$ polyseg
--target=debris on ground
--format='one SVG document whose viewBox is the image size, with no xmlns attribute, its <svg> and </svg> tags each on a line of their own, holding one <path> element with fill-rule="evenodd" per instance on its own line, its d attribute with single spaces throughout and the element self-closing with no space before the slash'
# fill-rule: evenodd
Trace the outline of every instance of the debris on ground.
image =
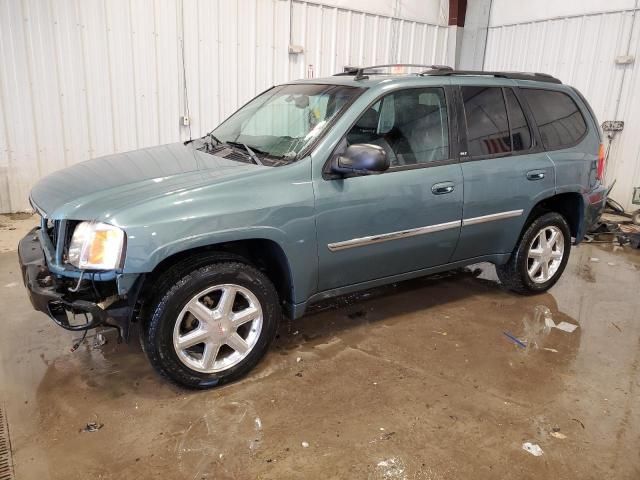
<svg viewBox="0 0 640 480">
<path fill-rule="evenodd" d="M 298 363 L 302 361 L 302 358 L 301 357 L 297 357 L 296 360 L 297 364 Z"/>
<path fill-rule="evenodd" d="M 577 422 L 584 430 L 585 428 L 585 426 L 583 422 L 576 418 L 572 418 L 571 420 Z"/>
<path fill-rule="evenodd" d="M 634 214 L 625 212 L 620 205 L 616 206 L 614 200 L 613 204 L 609 198 L 607 201 L 607 208 L 599 221 L 590 231 L 585 237 L 585 242 L 590 243 L 609 243 L 614 245 L 614 252 L 617 251 L 616 246 L 624 245 L 628 245 L 633 248 L 640 248 L 640 226 L 634 223 Z"/>
<path fill-rule="evenodd" d="M 616 324 L 614 322 L 610 322 L 612 326 L 613 326 L 621 333 L 622 333 L 622 329 Z"/>
<path fill-rule="evenodd" d="M 533 317 L 531 317 L 528 313 L 523 316 L 523 332 L 519 338 L 526 346 L 527 350 L 540 348 L 542 346 L 545 336 L 548 335 L 551 329 L 555 324 L 552 319 L 552 314 L 550 309 L 544 305 L 535 305 Z"/>
<path fill-rule="evenodd" d="M 554 353 L 558 353 L 558 350 L 553 348 L 545 347 L 543 349 L 550 352 Z"/>
<path fill-rule="evenodd" d="M 549 330 L 553 328 L 557 328 L 558 329 L 566 332 L 571 333 L 577 329 L 579 325 L 572 324 L 568 322 L 564 321 L 560 322 L 561 323 L 556 324 L 550 316 L 545 316 L 545 329 Z"/>
<path fill-rule="evenodd" d="M 551 316 L 545 316 L 545 328 L 549 330 L 552 328 L 554 328 L 556 325 Z"/>
<path fill-rule="evenodd" d="M 371 444 L 375 443 L 379 441 L 383 441 L 388 440 L 396 434 L 395 430 L 391 432 L 386 432 L 382 434 L 377 438 L 369 442 Z"/>
<path fill-rule="evenodd" d="M 90 433 L 96 432 L 102 428 L 105 425 L 100 423 L 94 422 L 90 422 L 86 424 L 86 426 L 80 431 Z"/>
<path fill-rule="evenodd" d="M 406 478 L 405 471 L 406 471 L 406 467 L 402 460 L 394 458 L 390 458 L 379 462 L 377 464 L 378 469 L 381 470 L 382 478 L 387 479 L 402 479 Z"/>
<path fill-rule="evenodd" d="M 600 261 L 599 258 L 593 257 L 592 258 L 591 256 L 590 261 L 596 263 Z"/>
<path fill-rule="evenodd" d="M 17 286 L 18 285 L 17 282 L 10 282 L 5 285 L 5 288 L 12 288 Z"/>
<path fill-rule="evenodd" d="M 433 333 L 436 333 L 440 335 L 445 336 L 447 335 L 447 332 L 444 332 L 433 330 Z"/>
<path fill-rule="evenodd" d="M 573 324 L 563 321 L 558 324 L 554 327 L 556 328 L 563 331 L 570 333 L 574 332 L 578 327 L 578 325 Z"/>
<path fill-rule="evenodd" d="M 542 456 L 544 452 L 543 451 L 539 445 L 530 443 L 531 442 L 526 442 L 522 444 L 522 449 L 533 455 L 537 457 Z"/>
<path fill-rule="evenodd" d="M 105 345 L 107 341 L 106 337 L 101 333 L 97 333 L 94 340 L 93 344 L 93 348 L 98 348 Z"/>
<path fill-rule="evenodd" d="M 520 340 L 512 334 L 504 330 L 503 334 L 510 340 L 521 348 L 526 348 L 526 344 Z"/>
<path fill-rule="evenodd" d="M 305 441 L 304 440 L 301 444 L 301 445 L 303 448 L 307 448 L 309 447 L 309 443 Z"/>
<path fill-rule="evenodd" d="M 558 431 L 553 431 L 549 434 L 555 438 L 560 439 L 564 439 L 568 438 L 562 433 Z"/>
</svg>

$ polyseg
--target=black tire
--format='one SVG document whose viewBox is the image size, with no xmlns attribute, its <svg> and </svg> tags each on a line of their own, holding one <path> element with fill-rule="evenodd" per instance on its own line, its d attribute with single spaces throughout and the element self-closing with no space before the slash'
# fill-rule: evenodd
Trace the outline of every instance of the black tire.
<svg viewBox="0 0 640 480">
<path fill-rule="evenodd" d="M 564 217 L 556 212 L 548 212 L 540 216 L 530 223 L 522 235 L 508 262 L 502 265 L 496 265 L 496 272 L 499 279 L 506 288 L 521 294 L 533 294 L 545 292 L 555 284 L 563 273 L 570 255 L 571 243 L 571 236 L 569 227 Z M 544 228 L 551 226 L 557 227 L 561 231 L 564 238 L 564 253 L 559 266 L 555 273 L 545 283 L 535 283 L 528 274 L 528 254 L 530 246 L 539 232 Z"/>
<path fill-rule="evenodd" d="M 238 261 L 216 260 L 214 256 L 207 265 L 202 265 L 202 261 L 194 262 L 197 267 L 185 272 L 184 266 L 170 270 L 156 282 L 162 289 L 148 308 L 146 317 L 142 326 L 144 349 L 153 367 L 164 377 L 181 386 L 194 389 L 207 389 L 234 381 L 248 373 L 263 357 L 274 337 L 281 317 L 281 311 L 278 295 L 273 285 L 267 276 L 249 264 Z M 248 289 L 258 300 L 262 309 L 262 328 L 254 346 L 247 356 L 238 363 L 223 371 L 212 373 L 202 373 L 190 368 L 181 361 L 173 345 L 173 330 L 181 311 L 190 299 L 209 287 L 223 284 L 234 284 Z"/>
</svg>

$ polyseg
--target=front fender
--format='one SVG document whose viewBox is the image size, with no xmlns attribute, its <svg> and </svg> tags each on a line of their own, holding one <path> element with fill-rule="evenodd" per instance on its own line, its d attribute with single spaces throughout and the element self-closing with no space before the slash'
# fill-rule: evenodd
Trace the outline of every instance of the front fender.
<svg viewBox="0 0 640 480">
<path fill-rule="evenodd" d="M 278 244 L 283 251 L 287 253 L 287 236 L 282 230 L 272 227 L 250 227 L 243 229 L 231 229 L 223 231 L 209 232 L 178 239 L 160 246 L 151 252 L 144 268 L 151 271 L 163 260 L 179 253 L 193 249 L 236 241 L 260 239 L 270 240 Z"/>
</svg>

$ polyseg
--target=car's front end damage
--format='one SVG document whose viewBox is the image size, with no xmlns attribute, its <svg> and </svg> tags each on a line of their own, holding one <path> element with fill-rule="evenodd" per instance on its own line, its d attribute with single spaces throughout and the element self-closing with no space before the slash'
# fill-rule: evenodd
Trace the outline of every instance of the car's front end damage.
<svg viewBox="0 0 640 480">
<path fill-rule="evenodd" d="M 128 339 L 129 329 L 143 280 L 143 275 L 122 273 L 119 269 L 80 268 L 70 262 L 70 249 L 73 250 L 74 235 L 80 225 L 90 223 L 66 220 L 49 221 L 43 212 L 36 208 L 41 217 L 40 225 L 29 232 L 19 243 L 19 260 L 25 285 L 28 290 L 31 303 L 36 310 L 46 313 L 56 324 L 68 330 L 79 331 L 105 326 L 117 328 L 121 338 Z M 96 246 L 82 245 L 79 250 L 96 250 Z M 86 267 L 86 261 L 81 264 L 76 261 L 78 265 Z M 122 264 L 119 257 L 118 264 Z"/>
</svg>

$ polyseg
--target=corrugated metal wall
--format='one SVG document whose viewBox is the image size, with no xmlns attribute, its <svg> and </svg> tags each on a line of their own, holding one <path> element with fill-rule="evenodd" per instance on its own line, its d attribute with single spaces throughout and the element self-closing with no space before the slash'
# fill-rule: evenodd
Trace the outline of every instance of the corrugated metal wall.
<svg viewBox="0 0 640 480">
<path fill-rule="evenodd" d="M 314 77 L 336 73 L 345 65 L 398 62 L 445 63 L 448 27 L 300 1 L 272 0 L 0 0 L 0 212 L 28 210 L 28 191 L 37 179 L 53 171 L 89 158 L 189 138 L 189 128 L 180 125 L 179 118 L 187 112 L 191 118 L 191 134 L 196 137 L 211 129 L 246 101 L 271 85 L 306 76 L 312 69 Z M 288 54 L 289 43 L 305 48 L 302 54 Z"/>
<path fill-rule="evenodd" d="M 618 180 L 611 195 L 628 209 L 640 208 L 631 204 L 633 188 L 640 185 L 640 112 L 640 13 L 633 9 L 601 13 L 593 13 L 505 25 L 490 25 L 487 40 L 484 66 L 485 70 L 518 70 L 550 73 L 563 81 L 578 88 L 590 102 L 600 122 L 607 120 L 625 120 L 625 130 L 616 136 L 612 144 L 606 176 L 609 182 Z M 635 56 L 635 62 L 629 65 L 616 64 L 616 57 L 626 55 L 629 48 L 629 55 Z"/>
</svg>

